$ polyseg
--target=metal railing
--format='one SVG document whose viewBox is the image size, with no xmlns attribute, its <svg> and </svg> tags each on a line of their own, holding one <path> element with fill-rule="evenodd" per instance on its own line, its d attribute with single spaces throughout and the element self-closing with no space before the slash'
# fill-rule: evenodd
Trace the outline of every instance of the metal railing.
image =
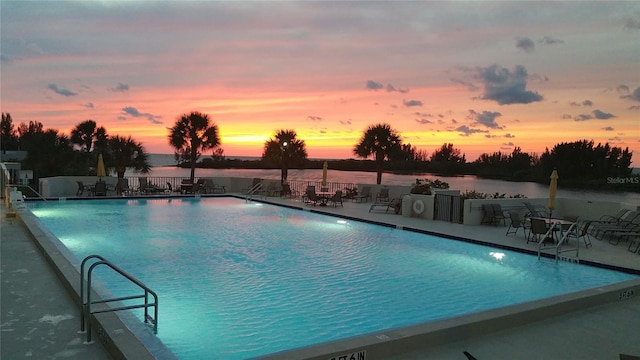
<svg viewBox="0 0 640 360">
<path fill-rule="evenodd" d="M 579 257 L 579 239 L 576 239 L 576 248 L 562 249 L 563 244 L 568 243 L 568 239 L 576 232 L 577 221 L 570 225 L 570 227 L 566 231 L 562 229 L 562 225 L 561 225 L 556 222 L 552 222 L 549 227 L 547 231 L 539 242 L 538 247 L 538 259 L 540 259 L 542 251 L 548 249 L 555 249 L 555 261 L 557 262 L 561 258 L 560 254 L 564 252 L 576 251 L 576 261 Z M 558 242 L 558 243 L 551 246 L 543 247 L 546 238 L 553 238 L 553 233 L 559 229 L 563 235 L 561 239 Z"/>
<path fill-rule="evenodd" d="M 93 314 L 135 309 L 140 308 L 144 308 L 144 323 L 152 323 L 154 334 L 157 334 L 158 320 L 158 298 L 157 294 L 140 281 L 101 256 L 99 255 L 89 255 L 81 262 L 80 281 L 81 305 L 81 332 L 87 331 L 87 343 L 91 343 L 91 318 Z M 91 301 L 92 293 L 92 273 L 95 268 L 101 265 L 106 265 L 143 290 L 143 294 Z M 129 305 L 125 305 L 117 307 L 109 307 L 99 310 L 92 310 L 93 304 L 106 304 L 112 302 L 139 299 L 144 299 L 144 304 Z M 100 260 L 91 265 L 87 272 L 87 284 L 85 290 L 84 271 L 86 263 L 92 259 L 96 259 Z M 150 307 L 154 307 L 154 316 L 150 316 L 148 310 Z M 149 295 L 153 296 L 153 302 L 149 302 Z"/>
</svg>

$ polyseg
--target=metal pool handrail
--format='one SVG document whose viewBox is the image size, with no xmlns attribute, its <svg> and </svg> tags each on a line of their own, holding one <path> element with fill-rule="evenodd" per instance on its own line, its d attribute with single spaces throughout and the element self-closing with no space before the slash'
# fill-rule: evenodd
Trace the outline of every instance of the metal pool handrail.
<svg viewBox="0 0 640 360">
<path fill-rule="evenodd" d="M 86 327 L 87 337 L 87 343 L 91 343 L 91 325 L 90 323 L 92 314 L 125 310 L 129 310 L 139 308 L 144 308 L 144 323 L 152 323 L 154 334 L 157 334 L 158 304 L 158 298 L 157 294 L 140 281 L 117 266 L 99 255 L 89 255 L 81 262 L 80 281 L 81 305 L 81 332 L 84 332 Z M 105 265 L 118 273 L 143 290 L 145 294 L 113 298 L 94 301 L 91 300 L 91 292 L 92 272 L 98 265 Z M 108 307 L 102 310 L 92 310 L 92 304 L 106 303 L 126 300 L 139 299 L 144 298 L 144 304 L 115 307 Z M 84 274 L 84 270 L 86 262 L 92 259 L 100 259 L 91 265 L 87 272 L 87 278 L 86 295 L 85 297 Z M 154 307 L 154 314 L 152 318 L 148 312 L 149 307 Z M 153 298 L 153 302 L 149 302 L 149 293 Z"/>
</svg>

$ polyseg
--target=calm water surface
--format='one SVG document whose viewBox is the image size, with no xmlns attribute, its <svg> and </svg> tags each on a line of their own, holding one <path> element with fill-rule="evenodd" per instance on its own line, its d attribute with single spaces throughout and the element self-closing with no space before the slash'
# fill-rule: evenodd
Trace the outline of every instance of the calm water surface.
<svg viewBox="0 0 640 360">
<path fill-rule="evenodd" d="M 423 179 L 427 178 L 432 180 L 439 179 L 450 184 L 451 189 L 459 190 L 463 192 L 473 190 L 484 193 L 493 194 L 497 192 L 509 196 L 520 194 L 524 195 L 528 198 L 548 198 L 548 186 L 531 182 L 513 182 L 478 178 L 474 176 L 457 176 L 453 177 L 437 176 L 429 173 L 404 175 L 384 173 L 382 177 L 382 184 L 389 185 L 412 185 L 417 178 Z M 626 192 L 573 190 L 563 189 L 560 181 L 557 196 L 562 198 L 585 199 L 595 201 L 613 201 L 640 205 L 640 193 Z M 239 177 L 273 179 L 280 179 L 280 170 L 230 169 L 196 169 L 196 177 Z M 376 184 L 376 172 L 328 170 L 328 181 L 333 182 L 363 184 Z M 153 166 L 150 176 L 189 177 L 190 170 L 171 166 Z M 289 170 L 289 180 L 308 180 L 317 181 L 322 179 L 322 169 L 306 169 L 304 170 Z"/>
</svg>

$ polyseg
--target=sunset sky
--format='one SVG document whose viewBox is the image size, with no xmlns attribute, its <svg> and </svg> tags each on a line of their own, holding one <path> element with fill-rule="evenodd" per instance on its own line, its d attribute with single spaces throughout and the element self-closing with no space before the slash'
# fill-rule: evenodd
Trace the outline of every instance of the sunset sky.
<svg viewBox="0 0 640 360">
<path fill-rule="evenodd" d="M 403 141 L 430 154 L 444 143 L 453 143 L 472 162 L 482 153 L 511 152 L 517 146 L 526 152 L 539 154 L 558 143 L 587 139 L 634 150 L 634 166 L 640 166 L 640 1 L 541 2 L 505 1 L 373 1 L 170 1 L 0 1 L 1 30 L 1 112 L 10 113 L 15 124 L 36 121 L 67 134 L 79 123 L 92 118 L 111 135 L 130 135 L 150 153 L 174 153 L 168 142 L 168 130 L 180 115 L 196 110 L 210 115 L 219 128 L 222 145 L 226 156 L 261 156 L 264 143 L 279 129 L 292 129 L 305 141 L 310 158 L 352 158 L 354 146 L 369 125 L 385 122 L 401 133 Z"/>
</svg>

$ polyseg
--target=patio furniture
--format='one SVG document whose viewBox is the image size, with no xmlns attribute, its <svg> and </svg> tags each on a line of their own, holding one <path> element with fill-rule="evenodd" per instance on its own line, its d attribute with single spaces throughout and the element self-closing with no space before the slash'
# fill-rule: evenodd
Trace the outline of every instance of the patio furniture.
<svg viewBox="0 0 640 360">
<path fill-rule="evenodd" d="M 575 238 L 578 242 L 582 238 L 585 244 L 585 247 L 588 248 L 592 246 L 591 239 L 588 233 L 588 229 L 592 222 L 593 221 L 583 221 L 576 226 L 574 231 L 568 232 L 566 236 L 570 238 Z"/>
<path fill-rule="evenodd" d="M 94 192 L 93 192 L 95 196 L 106 196 L 107 194 L 107 186 L 106 182 L 102 181 L 97 181 L 94 188 Z"/>
<path fill-rule="evenodd" d="M 370 186 L 363 186 L 362 188 L 362 192 L 354 197 L 355 202 L 365 202 L 372 201 L 371 188 Z"/>
<path fill-rule="evenodd" d="M 332 203 L 334 207 L 336 207 L 338 203 L 343 207 L 344 206 L 342 200 L 342 192 L 341 190 L 337 190 L 333 196 L 328 199 L 328 203 Z"/>
<path fill-rule="evenodd" d="M 524 217 L 549 217 L 550 214 L 542 207 L 537 207 L 532 204 L 533 203 L 527 202 L 523 202 L 528 211 L 527 215 Z"/>
<path fill-rule="evenodd" d="M 190 180 L 192 179 L 182 179 L 181 182 L 180 189 L 182 193 L 193 193 L 194 191 L 194 183 Z"/>
<path fill-rule="evenodd" d="M 493 224 L 498 225 L 501 220 L 506 227 L 506 217 L 499 203 L 488 203 L 486 204 L 482 204 L 483 216 L 482 221 L 481 219 L 481 224 Z"/>
<path fill-rule="evenodd" d="M 384 209 L 387 214 L 389 210 L 393 209 L 395 214 L 399 214 L 401 213 L 402 201 L 400 198 L 393 198 L 393 199 L 386 201 L 377 201 L 373 204 L 370 207 L 369 212 L 371 212 L 376 209 L 379 208 Z"/>
<path fill-rule="evenodd" d="M 387 188 L 381 188 L 377 195 L 376 196 L 376 202 L 386 202 L 390 201 L 389 194 L 389 189 Z"/>
<path fill-rule="evenodd" d="M 506 233 L 506 235 L 511 235 L 509 234 L 517 235 L 518 229 L 522 228 L 526 239 L 527 235 L 527 228 L 528 230 L 527 222 L 521 217 L 519 212 L 515 211 L 510 211 L 509 214 L 510 221 L 511 221 Z"/>
<path fill-rule="evenodd" d="M 322 199 L 317 195 L 315 191 L 315 187 L 308 187 L 305 193 L 306 198 L 307 199 L 303 201 L 308 205 L 312 205 L 310 204 L 316 205 L 320 202 L 322 202 Z"/>
</svg>

